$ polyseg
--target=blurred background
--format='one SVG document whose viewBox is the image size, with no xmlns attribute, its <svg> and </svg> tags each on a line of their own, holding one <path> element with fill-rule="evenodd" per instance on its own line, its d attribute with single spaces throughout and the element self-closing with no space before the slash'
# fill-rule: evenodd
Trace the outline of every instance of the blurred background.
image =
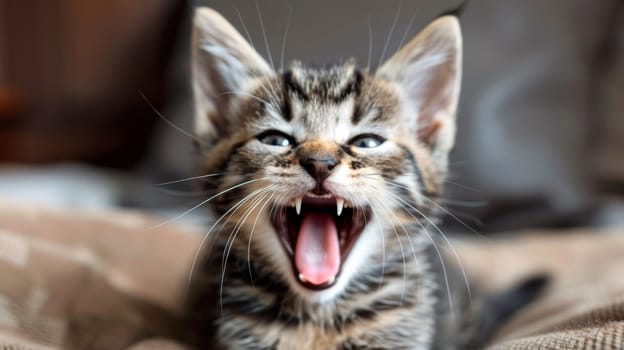
<svg viewBox="0 0 624 350">
<path fill-rule="evenodd" d="M 165 185 L 159 184 L 196 175 L 193 140 L 170 124 L 191 132 L 193 115 L 189 81 L 189 38 L 192 9 L 199 4 L 217 9 L 244 34 L 247 30 L 259 53 L 279 65 L 297 58 L 314 64 L 352 57 L 373 70 L 435 16 L 458 5 L 458 1 L 301 0 L 217 1 L 132 0 L 87 1 L 71 0 L 0 0 L 0 201 L 62 208 L 101 209 L 134 208 L 172 217 L 198 203 L 202 198 L 192 181 Z M 465 46 L 463 87 L 458 117 L 458 142 L 451 161 L 452 172 L 444 205 L 456 217 L 446 217 L 447 229 L 466 231 L 459 219 L 481 233 L 530 227 L 612 226 L 624 223 L 624 2 L 620 0 L 472 0 L 462 16 Z M 183 220 L 204 223 L 205 212 L 195 211 Z"/>
</svg>

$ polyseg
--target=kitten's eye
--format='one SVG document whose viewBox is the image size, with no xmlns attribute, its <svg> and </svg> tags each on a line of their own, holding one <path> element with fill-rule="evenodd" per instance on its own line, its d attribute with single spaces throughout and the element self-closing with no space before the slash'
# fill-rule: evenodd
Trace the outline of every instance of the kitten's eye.
<svg viewBox="0 0 624 350">
<path fill-rule="evenodd" d="M 293 143 L 291 138 L 285 135 L 280 132 L 274 131 L 270 131 L 262 134 L 257 138 L 263 143 L 272 146 L 285 147 L 290 147 Z"/>
<path fill-rule="evenodd" d="M 375 135 L 361 135 L 352 139 L 349 144 L 355 147 L 362 148 L 374 148 L 379 146 L 385 141 L 382 137 Z"/>
</svg>

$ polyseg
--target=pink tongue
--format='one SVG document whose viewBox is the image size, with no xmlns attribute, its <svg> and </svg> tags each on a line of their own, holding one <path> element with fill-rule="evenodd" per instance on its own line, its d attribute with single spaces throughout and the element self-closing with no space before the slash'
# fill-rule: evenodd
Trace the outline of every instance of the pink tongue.
<svg viewBox="0 0 624 350">
<path fill-rule="evenodd" d="M 332 215 L 320 212 L 316 213 L 306 213 L 301 226 L 295 249 L 295 264 L 301 280 L 316 285 L 322 285 L 328 283 L 332 283 L 339 270 L 341 262 L 337 230 Z"/>
</svg>

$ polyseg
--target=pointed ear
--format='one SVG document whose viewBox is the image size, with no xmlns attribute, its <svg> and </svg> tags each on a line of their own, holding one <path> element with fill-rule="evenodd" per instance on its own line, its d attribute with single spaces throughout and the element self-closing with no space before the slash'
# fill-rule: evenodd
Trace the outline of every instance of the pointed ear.
<svg viewBox="0 0 624 350">
<path fill-rule="evenodd" d="M 455 133 L 455 117 L 459 95 L 461 76 L 462 46 L 461 32 L 458 17 L 447 15 L 438 18 L 425 27 L 414 39 L 402 48 L 379 69 L 377 76 L 397 84 L 404 98 L 403 116 L 414 134 L 424 144 L 428 146 L 440 170 L 446 170 L 449 151 L 453 148 Z"/>
<path fill-rule="evenodd" d="M 192 79 L 196 110 L 195 121 L 195 131 L 198 136 L 208 139 L 221 135 L 226 135 L 236 124 L 233 100 L 244 95 L 245 91 L 260 77 L 273 74 L 271 69 L 263 59 L 243 38 L 229 22 L 215 11 L 209 8 L 204 7 L 196 9 L 193 23 L 192 46 Z"/>
</svg>

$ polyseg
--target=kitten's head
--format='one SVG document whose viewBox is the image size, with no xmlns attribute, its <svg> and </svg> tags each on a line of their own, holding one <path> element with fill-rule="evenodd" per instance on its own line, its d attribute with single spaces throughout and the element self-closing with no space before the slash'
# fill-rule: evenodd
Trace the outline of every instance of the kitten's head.
<svg viewBox="0 0 624 350">
<path fill-rule="evenodd" d="M 212 205 L 221 221 L 233 223 L 219 235 L 231 239 L 232 249 L 258 264 L 277 271 L 301 296 L 319 299 L 334 296 L 370 266 L 370 259 L 391 253 L 407 231 L 395 229 L 417 221 L 427 222 L 421 215 L 440 191 L 446 170 L 448 153 L 453 146 L 461 70 L 461 37 L 458 19 L 453 16 L 443 16 L 433 21 L 373 74 L 349 62 L 322 69 L 309 68 L 297 63 L 284 72 L 274 71 L 225 19 L 211 9 L 197 9 L 194 21 L 193 52 L 193 83 L 196 105 L 196 134 L 207 142 L 202 151 L 202 169 L 207 173 L 220 174 L 210 178 L 209 186 L 218 194 Z"/>
</svg>

